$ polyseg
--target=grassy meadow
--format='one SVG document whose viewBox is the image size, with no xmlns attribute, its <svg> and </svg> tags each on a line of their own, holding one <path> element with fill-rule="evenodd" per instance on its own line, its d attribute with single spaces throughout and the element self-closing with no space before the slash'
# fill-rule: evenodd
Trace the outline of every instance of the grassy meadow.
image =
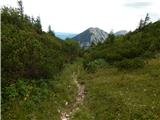
<svg viewBox="0 0 160 120">
<path fill-rule="evenodd" d="M 103 69 L 99 69 L 93 74 L 83 74 L 79 80 L 85 84 L 86 88 L 86 95 L 84 104 L 83 104 L 77 112 L 76 111 L 72 117 L 72 120 L 159 120 L 160 118 L 160 58 L 155 58 L 153 59 L 145 61 L 148 63 L 143 68 L 132 70 L 127 71 L 125 70 L 119 70 L 116 68 L 110 67 Z"/>
</svg>

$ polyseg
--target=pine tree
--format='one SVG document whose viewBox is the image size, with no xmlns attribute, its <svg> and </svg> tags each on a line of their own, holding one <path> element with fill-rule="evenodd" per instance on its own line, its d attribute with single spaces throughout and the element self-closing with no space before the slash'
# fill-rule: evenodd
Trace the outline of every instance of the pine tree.
<svg viewBox="0 0 160 120">
<path fill-rule="evenodd" d="M 48 33 L 54 36 L 55 36 L 55 35 L 52 29 L 51 30 L 51 25 L 49 25 L 48 28 Z"/>
<path fill-rule="evenodd" d="M 146 26 L 149 22 L 150 20 L 149 13 L 147 13 L 147 14 L 144 21 L 144 26 Z"/>
<path fill-rule="evenodd" d="M 34 23 L 35 23 L 34 17 L 32 15 L 31 20 L 32 25 Z"/>
<path fill-rule="evenodd" d="M 141 29 L 149 23 L 150 19 L 148 12 L 144 20 L 142 18 L 140 21 L 139 25 L 139 29 Z"/>
<path fill-rule="evenodd" d="M 22 0 L 18 0 L 18 4 L 19 8 L 18 10 L 20 11 L 20 15 L 22 16 L 22 19 L 24 14 L 24 9 Z"/>
<path fill-rule="evenodd" d="M 111 30 L 109 35 L 108 36 L 108 40 L 110 43 L 114 43 L 115 37 L 113 30 Z"/>
<path fill-rule="evenodd" d="M 141 19 L 139 25 L 139 29 L 142 29 L 144 26 L 144 20 Z"/>
<path fill-rule="evenodd" d="M 41 21 L 39 16 L 38 16 L 35 22 L 35 27 L 37 28 L 37 32 L 40 32 L 41 34 L 42 30 Z"/>
</svg>

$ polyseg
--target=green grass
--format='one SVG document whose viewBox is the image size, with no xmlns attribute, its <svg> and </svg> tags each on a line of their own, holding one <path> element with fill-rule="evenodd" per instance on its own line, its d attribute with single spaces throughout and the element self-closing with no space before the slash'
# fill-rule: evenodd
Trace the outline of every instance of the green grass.
<svg viewBox="0 0 160 120">
<path fill-rule="evenodd" d="M 60 120 L 60 112 L 58 111 L 63 111 L 67 110 L 68 106 L 73 103 L 75 99 L 77 89 L 72 77 L 73 72 L 79 73 L 78 81 L 85 84 L 85 90 L 86 94 L 85 97 L 84 102 L 75 113 L 72 113 L 71 120 L 159 120 L 160 118 L 160 58 L 156 58 L 154 59 L 148 60 L 148 64 L 145 65 L 144 68 L 140 68 L 135 70 L 123 71 L 113 67 L 105 68 L 102 69 L 98 68 L 95 73 L 86 73 L 81 64 L 77 62 L 73 64 L 67 65 L 64 70 L 59 76 L 54 79 L 45 81 L 37 82 L 29 82 L 29 84 L 21 82 L 15 87 L 14 85 L 8 88 L 11 99 L 6 103 L 2 103 L 2 120 L 28 120 L 32 119 L 45 120 Z M 18 98 L 16 91 L 18 88 L 22 95 Z M 64 105 L 68 101 L 69 105 Z"/>
<path fill-rule="evenodd" d="M 73 120 L 87 120 L 143 120 L 159 120 L 160 118 L 160 58 L 156 58 L 148 61 L 148 64 L 145 65 L 144 68 L 128 71 L 121 71 L 114 68 L 99 69 L 93 74 L 83 74 L 79 80 L 85 84 L 86 91 L 86 95 L 84 103 L 77 112 L 73 114 L 72 119 Z"/>
</svg>

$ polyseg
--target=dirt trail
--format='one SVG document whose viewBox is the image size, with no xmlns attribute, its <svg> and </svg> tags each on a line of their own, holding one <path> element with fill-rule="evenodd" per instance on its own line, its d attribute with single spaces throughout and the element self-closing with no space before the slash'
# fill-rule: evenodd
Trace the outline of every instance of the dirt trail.
<svg viewBox="0 0 160 120">
<path fill-rule="evenodd" d="M 81 84 L 77 81 L 77 77 L 78 75 L 74 72 L 72 76 L 72 78 L 74 81 L 77 87 L 77 94 L 75 102 L 70 106 L 66 112 L 61 112 L 61 120 L 69 120 L 72 113 L 76 112 L 79 108 L 79 104 L 80 106 L 83 102 L 85 94 L 84 93 L 85 86 Z"/>
</svg>

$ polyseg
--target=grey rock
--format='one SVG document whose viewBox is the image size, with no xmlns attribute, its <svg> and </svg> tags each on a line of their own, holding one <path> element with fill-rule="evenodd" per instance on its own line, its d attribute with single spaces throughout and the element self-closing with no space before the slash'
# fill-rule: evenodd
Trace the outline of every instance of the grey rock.
<svg viewBox="0 0 160 120">
<path fill-rule="evenodd" d="M 74 37 L 72 38 L 78 41 L 80 43 L 81 47 L 89 47 L 93 41 L 94 44 L 97 44 L 98 42 L 102 42 L 100 43 L 104 42 L 104 40 L 108 37 L 108 33 L 98 28 L 94 28 L 93 27 L 89 28 L 81 33 L 77 35 Z"/>
</svg>

